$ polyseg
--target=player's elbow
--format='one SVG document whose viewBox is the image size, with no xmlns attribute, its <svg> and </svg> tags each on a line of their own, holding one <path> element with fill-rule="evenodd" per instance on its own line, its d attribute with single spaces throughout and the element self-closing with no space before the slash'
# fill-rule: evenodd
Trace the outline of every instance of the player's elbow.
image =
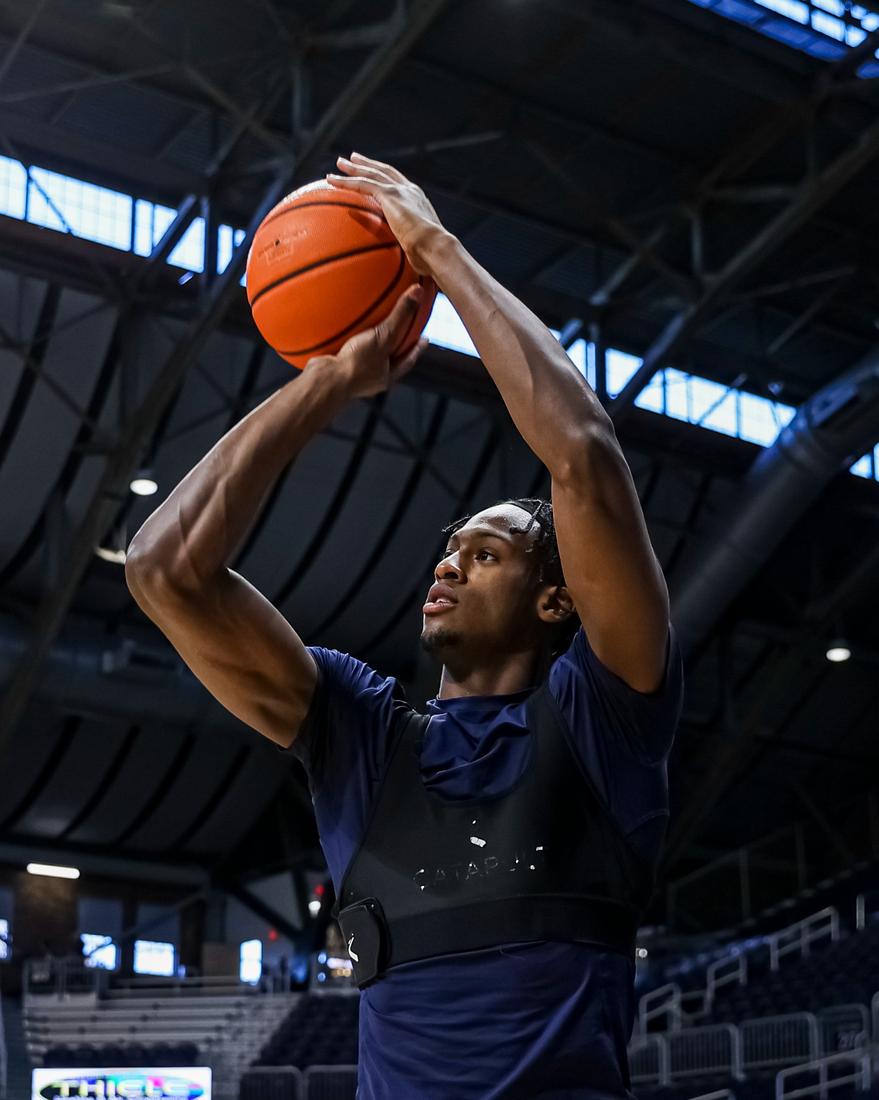
<svg viewBox="0 0 879 1100">
<path fill-rule="evenodd" d="M 620 464 L 625 465 L 625 458 L 616 436 L 612 422 L 606 418 L 580 428 L 564 441 L 559 451 L 559 456 L 551 472 L 554 483 L 569 487 L 597 486 L 597 478 L 610 475 L 621 468 Z"/>
<path fill-rule="evenodd" d="M 130 545 L 126 553 L 125 570 L 125 580 L 130 593 L 140 606 L 147 600 L 154 605 L 159 602 L 169 602 L 185 593 L 184 573 L 177 563 L 163 555 L 147 542 L 138 542 L 135 538 Z"/>
</svg>

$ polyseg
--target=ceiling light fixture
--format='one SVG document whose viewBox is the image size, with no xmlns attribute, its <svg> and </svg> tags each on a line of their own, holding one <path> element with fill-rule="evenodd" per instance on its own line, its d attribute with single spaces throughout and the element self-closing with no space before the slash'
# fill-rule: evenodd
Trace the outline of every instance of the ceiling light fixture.
<svg viewBox="0 0 879 1100">
<path fill-rule="evenodd" d="M 150 496 L 155 494 L 158 490 L 158 485 L 152 475 L 152 471 L 148 469 L 140 469 L 130 483 L 130 490 L 137 495 L 142 496 Z"/>
<path fill-rule="evenodd" d="M 78 879 L 80 876 L 80 872 L 77 868 L 64 866 L 50 865 L 46 865 L 38 863 L 29 863 L 26 867 L 27 872 L 33 875 L 69 879 Z"/>
<path fill-rule="evenodd" d="M 841 663 L 849 660 L 852 655 L 851 649 L 845 640 L 840 637 L 831 642 L 826 651 L 826 659 L 833 663 Z"/>
</svg>

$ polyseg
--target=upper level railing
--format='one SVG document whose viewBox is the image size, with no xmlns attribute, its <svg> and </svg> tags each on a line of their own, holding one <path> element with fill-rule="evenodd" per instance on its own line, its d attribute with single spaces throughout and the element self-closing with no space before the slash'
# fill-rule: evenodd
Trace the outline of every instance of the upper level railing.
<svg viewBox="0 0 879 1100">
<path fill-rule="evenodd" d="M 855 1053 L 842 1053 L 815 1060 L 803 1065 L 788 1068 L 777 1073 L 775 1087 L 775 1100 L 804 1100 L 811 1097 L 818 1097 L 822 1100 L 832 1095 L 832 1090 L 849 1088 L 853 1085 L 866 1095 L 870 1087 L 871 1075 L 871 1057 L 868 1051 Z M 841 1068 L 843 1072 L 833 1072 Z"/>
<path fill-rule="evenodd" d="M 650 1024 L 657 1020 L 665 1020 L 665 1030 L 672 1030 L 681 1027 L 684 1021 L 681 1003 L 682 992 L 678 983 L 669 983 L 643 995 L 639 1002 L 635 1031 L 638 1036 L 646 1036 L 650 1029 Z"/>
<path fill-rule="evenodd" d="M 770 966 L 772 971 L 778 971 L 781 959 L 789 955 L 808 958 L 812 945 L 826 941 L 838 941 L 840 933 L 839 914 L 835 908 L 829 907 L 766 938 L 770 952 Z"/>
<path fill-rule="evenodd" d="M 109 972 L 96 968 L 86 967 L 84 960 L 80 957 L 60 958 L 48 956 L 26 960 L 23 969 L 23 992 L 26 999 L 33 996 L 49 995 L 66 996 L 77 994 L 97 994 L 106 984 Z"/>
<path fill-rule="evenodd" d="M 856 901 L 855 924 L 857 931 L 864 931 L 868 924 L 879 917 L 879 891 L 873 891 L 858 895 Z"/>
<path fill-rule="evenodd" d="M 749 957 L 757 948 L 768 948 L 771 971 L 778 971 L 783 959 L 792 956 L 799 958 L 808 957 L 813 946 L 819 943 L 837 941 L 840 936 L 840 918 L 836 908 L 828 907 L 775 933 L 754 940 L 750 946 L 734 945 L 732 953 L 711 963 L 706 971 L 704 988 L 683 993 L 678 983 L 672 982 L 645 994 L 640 998 L 636 1022 L 636 1033 L 645 1035 L 653 1021 L 665 1019 L 671 1029 L 698 1023 L 711 1013 L 718 990 L 732 984 L 747 985 L 749 973 Z"/>
<path fill-rule="evenodd" d="M 832 1067 L 834 1058 L 862 1058 L 871 1048 L 870 1016 L 865 1005 L 837 1005 L 815 1013 L 803 1012 L 744 1020 L 740 1024 L 725 1023 L 657 1032 L 635 1037 L 628 1048 L 629 1066 L 633 1083 L 665 1086 L 688 1077 L 725 1073 L 733 1081 L 743 1079 L 749 1072 L 811 1067 L 825 1060 Z M 878 992 L 873 1000 L 873 1017 L 879 1027 L 879 996 Z M 879 1036 L 879 1031 L 873 1030 L 874 1042 Z"/>
<path fill-rule="evenodd" d="M 873 791 L 867 797 L 851 801 L 839 826 L 851 855 L 847 865 L 842 865 L 823 825 L 811 819 L 785 827 L 735 850 L 728 852 L 682 877 L 670 881 L 666 888 L 667 924 L 678 932 L 746 929 L 753 926 L 757 919 L 781 914 L 807 891 L 824 890 L 840 882 L 854 870 L 866 867 L 879 857 L 879 792 Z"/>
</svg>

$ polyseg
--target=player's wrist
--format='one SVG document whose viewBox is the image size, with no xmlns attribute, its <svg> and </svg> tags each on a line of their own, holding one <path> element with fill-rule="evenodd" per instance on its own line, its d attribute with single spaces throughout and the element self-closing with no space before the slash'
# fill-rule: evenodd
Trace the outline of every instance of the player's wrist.
<svg viewBox="0 0 879 1100">
<path fill-rule="evenodd" d="M 303 370 L 303 378 L 308 376 L 318 385 L 325 400 L 340 405 L 354 399 L 356 395 L 356 373 L 355 366 L 350 356 L 340 354 L 334 355 L 317 356 L 309 360 Z"/>
<path fill-rule="evenodd" d="M 411 254 L 413 265 L 422 274 L 427 274 L 436 281 L 456 249 L 460 247 L 459 239 L 441 224 L 424 226 L 412 243 Z"/>
</svg>

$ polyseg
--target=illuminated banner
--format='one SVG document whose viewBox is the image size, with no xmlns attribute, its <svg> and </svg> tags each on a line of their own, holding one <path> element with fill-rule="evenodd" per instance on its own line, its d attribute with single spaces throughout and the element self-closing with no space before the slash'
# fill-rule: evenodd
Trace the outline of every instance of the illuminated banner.
<svg viewBox="0 0 879 1100">
<path fill-rule="evenodd" d="M 131 1068 L 46 1068 L 33 1070 L 31 1100 L 70 1100 L 82 1098 L 89 1100 L 211 1100 L 211 1069 L 202 1067 L 192 1068 Z"/>
</svg>

